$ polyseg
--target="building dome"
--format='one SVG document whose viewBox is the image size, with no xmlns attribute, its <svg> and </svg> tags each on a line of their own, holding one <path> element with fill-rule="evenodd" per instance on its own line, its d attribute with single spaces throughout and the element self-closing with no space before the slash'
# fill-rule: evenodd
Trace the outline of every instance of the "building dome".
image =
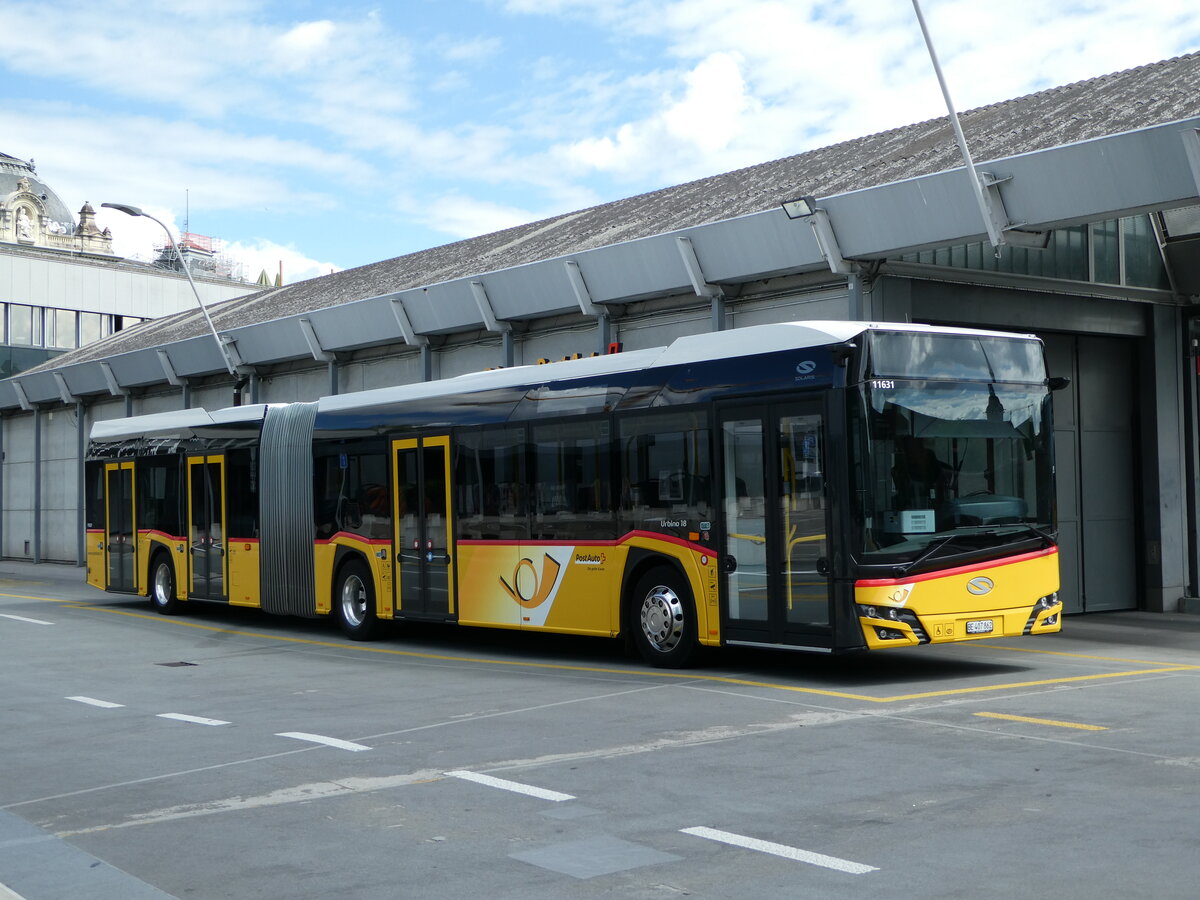
<svg viewBox="0 0 1200 900">
<path fill-rule="evenodd" d="M 86 202 L 80 211 L 78 221 L 56 193 L 37 176 L 34 164 L 0 152 L 0 244 L 14 244 L 24 248 L 58 250 L 89 255 L 112 256 L 112 239 L 108 229 L 100 230 L 94 221 L 94 210 Z"/>
<path fill-rule="evenodd" d="M 5 205 L 12 195 L 21 191 L 22 178 L 28 182 L 28 192 L 39 198 L 44 206 L 43 214 L 48 221 L 48 228 L 52 233 L 73 234 L 76 224 L 76 218 L 55 192 L 38 177 L 32 160 L 28 162 L 0 152 L 0 206 Z"/>
</svg>

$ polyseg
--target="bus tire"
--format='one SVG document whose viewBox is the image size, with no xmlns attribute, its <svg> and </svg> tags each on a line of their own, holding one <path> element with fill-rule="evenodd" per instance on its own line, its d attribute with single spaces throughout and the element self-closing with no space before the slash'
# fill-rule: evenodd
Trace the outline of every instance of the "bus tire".
<svg viewBox="0 0 1200 900">
<path fill-rule="evenodd" d="M 343 564 L 339 571 L 332 600 L 339 626 L 344 634 L 353 640 L 365 641 L 373 639 L 378 633 L 380 624 L 375 611 L 375 595 L 373 579 L 367 566 L 361 560 L 353 559 Z"/>
<path fill-rule="evenodd" d="M 633 641 L 644 661 L 653 666 L 665 668 L 682 668 L 690 664 L 695 658 L 698 648 L 696 636 L 696 614 L 690 591 L 681 575 L 671 568 L 661 566 L 649 570 L 638 579 L 631 594 L 628 619 L 633 635 Z"/>
<path fill-rule="evenodd" d="M 178 598 L 174 566 L 169 553 L 161 550 L 153 555 L 150 570 L 149 598 L 153 608 L 161 614 L 170 615 L 178 613 L 180 604 Z"/>
</svg>

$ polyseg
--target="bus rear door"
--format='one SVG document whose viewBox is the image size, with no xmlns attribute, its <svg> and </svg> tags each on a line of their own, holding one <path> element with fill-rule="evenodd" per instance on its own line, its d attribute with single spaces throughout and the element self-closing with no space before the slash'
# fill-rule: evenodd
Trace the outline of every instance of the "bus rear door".
<svg viewBox="0 0 1200 900">
<path fill-rule="evenodd" d="M 829 569 L 824 420 L 818 402 L 729 407 L 720 411 L 724 501 L 724 581 L 725 639 L 731 644 L 807 646 L 822 650 L 832 646 Z"/>
<path fill-rule="evenodd" d="M 105 564 L 107 575 L 107 589 L 111 591 L 136 592 L 137 553 L 134 484 L 135 463 L 131 461 L 105 464 Z"/>
<path fill-rule="evenodd" d="M 394 528 L 394 558 L 399 569 L 396 580 L 396 615 L 444 620 L 456 617 L 454 570 L 452 556 L 453 542 L 453 518 L 451 500 L 449 436 L 438 436 L 393 440 Z"/>
<path fill-rule="evenodd" d="M 225 536 L 226 506 L 225 501 L 224 454 L 189 457 L 188 465 L 189 574 L 189 596 L 205 599 L 222 600 L 226 598 L 227 562 Z"/>
</svg>

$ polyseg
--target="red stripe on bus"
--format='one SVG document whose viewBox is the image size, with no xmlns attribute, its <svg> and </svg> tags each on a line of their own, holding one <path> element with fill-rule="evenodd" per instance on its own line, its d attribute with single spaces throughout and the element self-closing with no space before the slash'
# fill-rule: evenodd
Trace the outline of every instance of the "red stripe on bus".
<svg viewBox="0 0 1200 900">
<path fill-rule="evenodd" d="M 655 532 L 641 531 L 632 531 L 614 540 L 563 540 L 559 541 L 545 540 L 460 540 L 455 543 L 460 546 L 579 546 L 613 547 L 626 543 L 635 538 L 647 538 L 677 545 L 700 553 L 715 554 L 716 551 L 712 548 L 669 535 Z"/>
<path fill-rule="evenodd" d="M 157 536 L 165 539 L 169 541 L 185 541 L 188 539 L 183 536 L 174 536 L 160 530 L 152 529 L 138 529 L 138 536 Z"/>
<path fill-rule="evenodd" d="M 329 544 L 339 539 L 350 539 L 361 543 L 390 546 L 392 542 L 390 538 L 380 539 L 371 539 L 349 532 L 339 531 L 326 538 L 318 538 L 313 541 L 317 544 Z"/>
<path fill-rule="evenodd" d="M 915 583 L 999 567 L 1057 554 L 1059 550 L 1055 547 L 995 560 L 927 573 L 908 578 L 904 577 L 889 579 L 863 579 L 855 582 L 855 587 L 884 587 Z"/>
</svg>

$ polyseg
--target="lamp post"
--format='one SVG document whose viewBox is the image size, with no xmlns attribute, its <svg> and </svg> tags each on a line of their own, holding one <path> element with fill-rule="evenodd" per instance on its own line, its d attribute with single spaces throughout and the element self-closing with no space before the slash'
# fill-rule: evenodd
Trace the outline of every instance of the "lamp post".
<svg viewBox="0 0 1200 900">
<path fill-rule="evenodd" d="M 102 203 L 101 207 L 112 208 L 131 216 L 148 218 L 161 226 L 166 234 L 171 247 L 178 257 L 196 300 L 213 336 L 230 376 L 237 377 L 236 368 L 231 359 L 200 296 L 191 274 L 186 260 L 182 255 L 167 226 L 162 221 L 139 208 L 128 204 L 110 203 Z"/>
</svg>

